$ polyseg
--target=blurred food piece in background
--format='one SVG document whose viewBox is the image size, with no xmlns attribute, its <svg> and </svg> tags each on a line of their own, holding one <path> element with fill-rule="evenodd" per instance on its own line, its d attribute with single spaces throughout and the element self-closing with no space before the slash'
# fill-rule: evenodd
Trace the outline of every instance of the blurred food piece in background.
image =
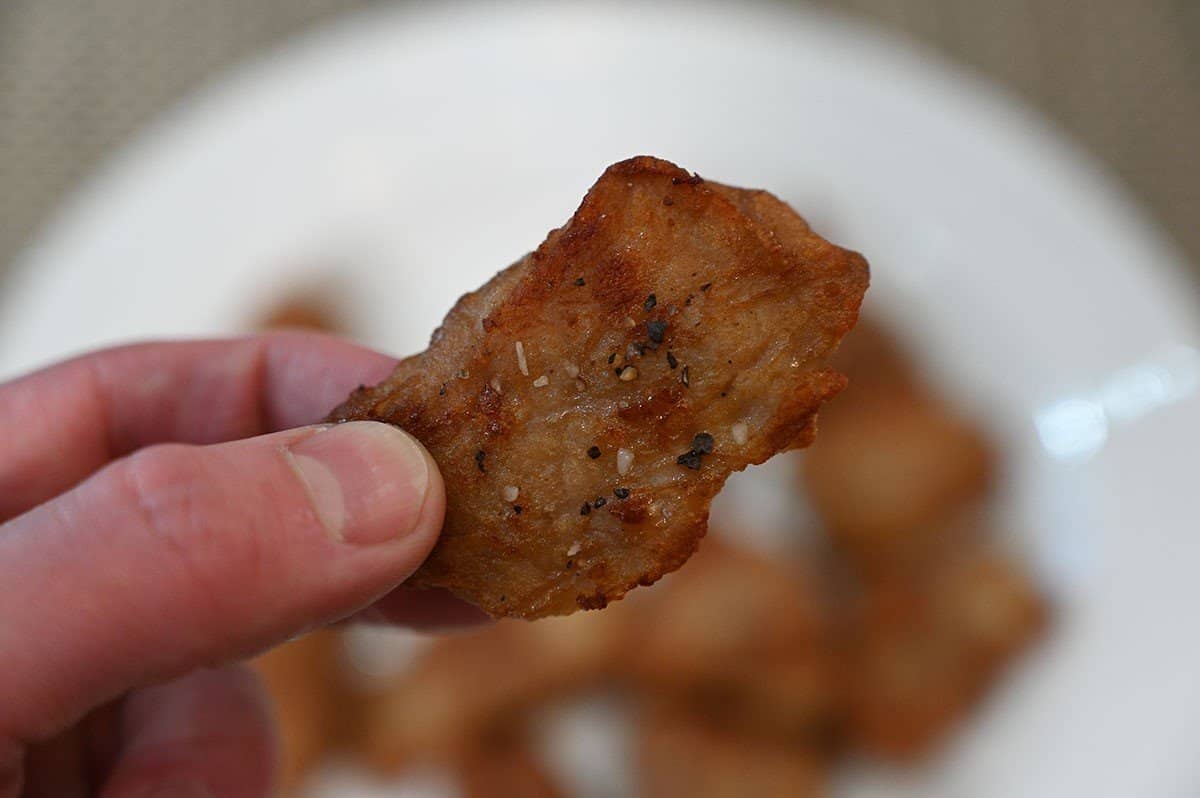
<svg viewBox="0 0 1200 798">
<path fill-rule="evenodd" d="M 638 720 L 636 765 L 640 796 L 651 798 L 813 798 L 824 795 L 830 763 L 822 755 L 788 741 L 775 738 L 760 738 L 727 728 L 720 720 L 672 707 L 650 705 Z"/>
<path fill-rule="evenodd" d="M 1020 565 L 1001 554 L 949 538 L 950 546 L 920 568 L 895 570 L 867 579 L 857 600 L 848 637 L 850 642 L 847 728 L 850 745 L 889 758 L 907 761 L 925 753 L 960 721 L 1013 656 L 1021 652 L 1045 627 L 1046 607 Z"/>
<path fill-rule="evenodd" d="M 547 619 L 537 623 L 510 620 L 498 622 L 481 630 L 436 640 L 405 672 L 365 702 L 361 750 L 367 763 L 384 773 L 399 772 L 406 768 L 456 761 L 484 739 L 511 734 L 522 728 L 534 708 L 571 691 L 587 690 L 611 673 L 622 650 L 628 613 L 626 605 L 616 604 L 611 611 L 586 613 Z"/>
<path fill-rule="evenodd" d="M 819 741 L 828 733 L 840 701 L 831 603 L 816 562 L 778 560 L 709 538 L 686 568 L 666 577 L 636 610 L 635 634 L 624 657 L 638 686 L 651 698 L 665 698 L 706 711 L 725 727 Z"/>
<path fill-rule="evenodd" d="M 892 336 L 875 323 L 864 321 L 834 359 L 835 366 L 849 377 L 850 386 L 821 413 L 818 439 L 803 458 L 804 485 L 834 542 L 861 568 L 888 567 L 892 560 L 919 557 L 924 550 L 943 546 L 942 519 L 949 513 L 982 497 L 990 486 L 994 466 L 992 449 L 977 428 L 948 408 L 921 382 L 917 369 Z"/>
<path fill-rule="evenodd" d="M 274 705 L 280 736 L 280 785 L 285 794 L 296 790 L 312 767 L 344 741 L 344 734 L 352 720 L 342 663 L 341 635 L 337 630 L 324 629 L 279 646 L 251 661 L 250 665 L 262 678 Z"/>
<path fill-rule="evenodd" d="M 457 769 L 463 798 L 494 798 L 499 795 L 508 798 L 563 798 L 564 794 L 554 783 L 541 762 L 520 740 L 507 739 L 491 740 L 468 752 L 461 760 Z"/>
<path fill-rule="evenodd" d="M 303 329 L 330 332 L 342 332 L 346 327 L 344 320 L 328 299 L 309 292 L 299 292 L 273 308 L 267 313 L 259 326 L 263 329 Z"/>
</svg>

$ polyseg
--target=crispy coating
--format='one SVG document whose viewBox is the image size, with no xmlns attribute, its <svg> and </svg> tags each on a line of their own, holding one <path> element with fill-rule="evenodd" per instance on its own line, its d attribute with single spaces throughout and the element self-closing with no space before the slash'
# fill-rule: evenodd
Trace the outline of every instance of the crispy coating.
<svg viewBox="0 0 1200 798">
<path fill-rule="evenodd" d="M 526 710 L 568 691 L 584 689 L 610 674 L 617 664 L 628 635 L 629 612 L 618 611 L 544 620 L 534 624 L 506 620 L 478 631 L 438 640 L 417 662 L 365 708 L 363 749 L 369 764 L 385 773 L 419 763 L 455 761 L 467 755 L 479 741 L 520 725 Z"/>
<path fill-rule="evenodd" d="M 648 798 L 776 798 L 815 798 L 826 794 L 827 764 L 819 752 L 783 740 L 752 737 L 731 732 L 713 719 L 663 706 L 648 710 L 641 720 L 637 745 L 639 794 Z"/>
<path fill-rule="evenodd" d="M 630 662 L 635 678 L 657 696 L 670 696 L 721 719 L 724 725 L 758 732 L 811 736 L 830 727 L 840 699 L 829 604 L 812 563 L 783 563 L 745 550 L 721 545 L 711 538 L 684 568 L 667 578 L 650 596 L 638 615 L 639 640 Z"/>
<path fill-rule="evenodd" d="M 603 607 L 638 585 L 649 584 L 686 561 L 705 532 L 709 503 L 730 473 L 811 441 L 818 407 L 842 388 L 845 379 L 822 363 L 852 326 L 869 279 L 865 260 L 818 237 L 789 207 L 769 194 L 708 183 L 664 161 L 641 156 L 610 167 L 591 189 L 573 218 L 532 253 L 456 304 L 424 353 L 403 360 L 385 383 L 357 391 L 331 415 L 331 420 L 374 419 L 398 425 L 422 440 L 442 468 L 449 503 L 440 542 L 410 584 L 445 587 L 495 616 L 537 617 Z"/>
<path fill-rule="evenodd" d="M 889 758 L 908 761 L 929 751 L 956 725 L 1008 664 L 1041 634 L 1049 617 L 1046 604 L 1027 573 L 1012 559 L 981 546 L 964 546 L 926 564 L 921 571 L 895 572 L 865 582 L 850 663 L 852 683 L 848 730 L 853 745 Z"/>
</svg>

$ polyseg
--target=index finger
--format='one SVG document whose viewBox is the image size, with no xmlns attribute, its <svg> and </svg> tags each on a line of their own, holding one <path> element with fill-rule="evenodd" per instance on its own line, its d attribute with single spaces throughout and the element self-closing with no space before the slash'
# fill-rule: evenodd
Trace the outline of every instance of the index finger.
<svg viewBox="0 0 1200 798">
<path fill-rule="evenodd" d="M 81 356 L 0 386 L 0 428 L 5 438 L 5 456 L 0 464 L 0 523 L 70 488 L 113 459 L 150 444 L 162 442 L 217 443 L 317 422 L 358 384 L 381 381 L 396 363 L 392 358 L 327 335 L 287 332 L 230 340 L 138 344 Z"/>
</svg>

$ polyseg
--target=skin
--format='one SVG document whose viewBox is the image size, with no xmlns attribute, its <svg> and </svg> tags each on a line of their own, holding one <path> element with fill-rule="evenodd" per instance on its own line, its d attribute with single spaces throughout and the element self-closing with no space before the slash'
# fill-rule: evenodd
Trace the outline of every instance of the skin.
<svg viewBox="0 0 1200 798">
<path fill-rule="evenodd" d="M 443 522 L 444 491 L 438 469 L 422 447 L 400 430 L 367 422 L 340 427 L 310 426 L 352 386 L 386 376 L 394 360 L 322 335 L 290 333 L 230 341 L 138 345 L 88 355 L 0 386 L 0 426 L 6 440 L 0 466 L 0 696 L 0 796 L 261 796 L 271 792 L 275 741 L 261 687 L 249 672 L 231 664 L 311 629 L 353 616 L 423 625 L 472 621 L 474 613 L 443 594 L 396 590 L 429 554 Z"/>
</svg>

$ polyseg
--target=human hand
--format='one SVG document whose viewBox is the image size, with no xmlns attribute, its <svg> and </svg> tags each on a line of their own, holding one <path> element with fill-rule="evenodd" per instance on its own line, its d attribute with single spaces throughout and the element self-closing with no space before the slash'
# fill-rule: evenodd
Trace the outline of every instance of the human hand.
<svg viewBox="0 0 1200 798">
<path fill-rule="evenodd" d="M 257 683 L 234 662 L 308 630 L 355 614 L 416 625 L 446 624 L 475 618 L 473 610 L 433 591 L 394 590 L 423 562 L 441 529 L 445 492 L 436 466 L 424 448 L 398 429 L 370 422 L 308 427 L 360 383 L 382 380 L 394 363 L 388 358 L 321 335 L 286 333 L 235 341 L 140 345 L 84 356 L 0 387 L 0 796 L 263 796 L 271 790 L 273 738 Z"/>
</svg>

